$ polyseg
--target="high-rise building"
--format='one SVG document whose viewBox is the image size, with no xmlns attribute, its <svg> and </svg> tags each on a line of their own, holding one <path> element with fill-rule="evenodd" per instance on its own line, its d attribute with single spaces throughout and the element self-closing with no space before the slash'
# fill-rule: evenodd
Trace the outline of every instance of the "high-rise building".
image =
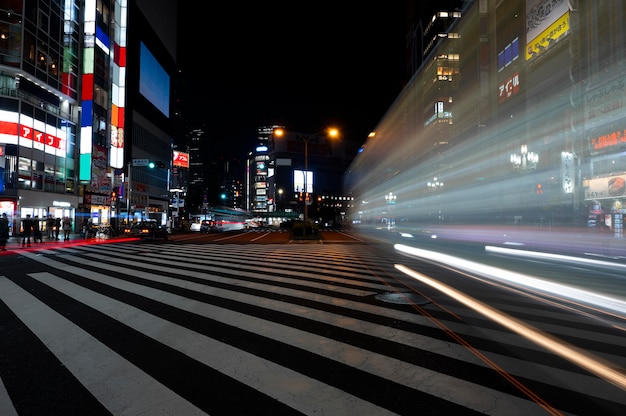
<svg viewBox="0 0 626 416">
<path fill-rule="evenodd" d="M 21 218 L 30 215 L 42 220 L 49 216 L 59 217 L 74 216 L 79 207 L 79 177 L 78 172 L 79 120 L 82 115 L 79 77 L 81 62 L 82 17 L 78 1 L 61 2 L 47 1 L 4 1 L 0 7 L 0 124 L 0 211 L 9 216 L 13 235 L 20 232 Z"/>
<path fill-rule="evenodd" d="M 89 219 L 96 223 L 115 223 L 114 219 L 149 216 L 164 221 L 168 208 L 169 173 L 172 160 L 172 131 L 169 111 L 170 99 L 170 79 L 176 72 L 176 19 L 168 20 L 177 13 L 176 2 L 165 0 L 103 1 L 18 1 L 4 2 L 0 9 L 0 126 L 0 210 L 10 215 L 13 233 L 19 232 L 20 218 L 29 215 L 43 219 L 49 216 L 72 218 L 76 228 Z M 155 162 L 164 168 L 149 170 L 141 161 Z"/>
<path fill-rule="evenodd" d="M 270 139 L 273 135 L 274 130 L 283 128 L 283 126 L 273 125 L 271 126 L 260 126 L 257 131 L 257 145 L 253 151 L 249 154 L 246 169 L 246 204 L 243 208 L 252 212 L 261 213 L 265 213 L 273 210 L 272 198 L 268 199 L 268 194 L 270 185 L 269 180 L 273 175 L 275 162 L 270 160 Z"/>
<path fill-rule="evenodd" d="M 126 84 L 120 88 L 126 98 L 124 149 L 124 162 L 128 171 L 123 184 L 131 191 L 125 193 L 126 209 L 122 207 L 119 212 L 122 221 L 129 217 L 133 220 L 149 217 L 165 224 L 168 217 L 170 195 L 169 190 L 173 156 L 173 145 L 175 132 L 174 113 L 170 108 L 172 101 L 171 94 L 173 82 L 177 75 L 177 2 L 173 0 L 137 0 L 128 2 L 128 28 L 125 32 L 122 27 L 118 27 L 122 32 L 115 38 L 122 40 L 126 32 Z M 134 166 L 133 160 L 147 160 L 155 163 L 156 167 Z M 121 7 L 116 7 L 115 11 L 123 16 Z M 112 92 L 116 93 L 116 88 L 113 84 Z"/>
</svg>

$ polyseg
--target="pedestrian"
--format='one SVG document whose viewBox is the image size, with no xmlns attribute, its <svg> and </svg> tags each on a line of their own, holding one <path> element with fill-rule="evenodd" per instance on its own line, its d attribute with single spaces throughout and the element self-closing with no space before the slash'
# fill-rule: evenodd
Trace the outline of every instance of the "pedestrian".
<svg viewBox="0 0 626 416">
<path fill-rule="evenodd" d="M 42 238 L 42 234 L 40 221 L 38 216 L 36 214 L 35 216 L 32 223 L 33 224 L 32 231 L 33 229 L 33 234 L 34 242 L 37 243 L 39 239 L 39 243 L 43 243 Z"/>
<path fill-rule="evenodd" d="M 63 220 L 62 225 L 64 236 L 64 241 L 68 241 L 70 238 L 70 234 L 72 226 L 72 222 L 70 218 L 67 215 Z"/>
<path fill-rule="evenodd" d="M 47 238 L 49 239 L 53 239 L 54 237 L 54 227 L 55 221 L 52 215 L 49 215 L 46 220 L 46 224 Z"/>
<path fill-rule="evenodd" d="M 8 218 L 6 213 L 3 213 L 1 218 L 0 216 L 0 250 L 2 251 L 6 251 L 6 244 L 9 237 L 9 223 Z"/>
<path fill-rule="evenodd" d="M 29 248 L 31 245 L 31 237 L 32 233 L 33 223 L 30 213 L 25 216 L 27 217 L 22 220 L 22 227 L 23 231 L 22 236 L 22 247 L 26 246 L 26 244 Z"/>
<path fill-rule="evenodd" d="M 61 227 L 61 218 L 58 217 L 54 219 L 54 224 L 53 229 L 54 227 L 54 236 L 55 240 L 59 241 L 59 235 Z"/>
</svg>

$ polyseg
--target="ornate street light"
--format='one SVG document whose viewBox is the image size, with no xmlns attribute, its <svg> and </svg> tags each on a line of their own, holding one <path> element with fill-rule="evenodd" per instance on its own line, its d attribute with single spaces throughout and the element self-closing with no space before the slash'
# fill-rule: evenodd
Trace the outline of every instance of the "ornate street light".
<svg viewBox="0 0 626 416">
<path fill-rule="evenodd" d="M 440 181 L 437 176 L 435 176 L 432 181 L 427 182 L 427 187 L 432 189 L 435 190 L 442 188 L 444 185 L 443 181 Z"/>
<path fill-rule="evenodd" d="M 433 191 L 438 191 L 444 187 L 444 182 L 440 180 L 437 176 L 434 176 L 432 180 L 427 182 L 427 187 Z M 439 221 L 442 221 L 443 218 L 441 208 L 440 195 L 437 195 L 437 216 Z"/>
<path fill-rule="evenodd" d="M 392 226 L 392 222 L 393 220 L 395 226 L 395 218 L 393 218 L 394 214 L 394 209 L 393 209 L 396 202 L 397 196 L 391 192 L 390 192 L 384 196 L 386 201 L 389 206 L 389 211 L 390 217 L 387 224 L 388 224 L 388 228 L 389 230 Z"/>
<path fill-rule="evenodd" d="M 529 152 L 527 145 L 522 145 L 520 154 L 514 153 L 510 155 L 510 161 L 515 169 L 526 170 L 535 169 L 537 165 L 538 161 L 538 154 L 534 152 Z"/>
</svg>

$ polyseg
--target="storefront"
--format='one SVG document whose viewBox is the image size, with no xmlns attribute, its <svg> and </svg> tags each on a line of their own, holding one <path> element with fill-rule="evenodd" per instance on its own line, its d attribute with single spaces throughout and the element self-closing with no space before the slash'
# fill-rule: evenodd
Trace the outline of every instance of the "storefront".
<svg viewBox="0 0 626 416">
<path fill-rule="evenodd" d="M 600 230 L 610 230 L 617 237 L 623 237 L 623 224 L 626 213 L 626 175 L 615 175 L 587 180 L 584 185 L 585 189 L 585 201 L 589 207 L 588 227 Z"/>
<path fill-rule="evenodd" d="M 45 233 L 47 230 L 46 220 L 48 217 L 59 218 L 69 217 L 75 223 L 76 208 L 78 205 L 78 198 L 72 195 L 66 196 L 34 191 L 21 191 L 18 198 L 6 198 L 0 199 L 0 215 L 5 212 L 9 218 L 10 228 L 10 235 L 18 235 L 21 231 L 21 225 L 22 219 L 28 215 L 40 221 L 40 229 Z"/>
</svg>

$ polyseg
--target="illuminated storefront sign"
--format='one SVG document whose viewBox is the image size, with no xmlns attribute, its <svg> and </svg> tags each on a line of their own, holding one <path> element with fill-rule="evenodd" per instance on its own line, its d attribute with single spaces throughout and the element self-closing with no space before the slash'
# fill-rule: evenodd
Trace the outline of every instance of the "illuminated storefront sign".
<svg viewBox="0 0 626 416">
<path fill-rule="evenodd" d="M 0 111 L 0 143 L 13 144 L 18 144 L 23 147 L 41 150 L 54 155 L 66 157 L 66 148 L 65 131 L 27 116 L 18 113 L 6 111 Z"/>
<path fill-rule="evenodd" d="M 519 73 L 517 72 L 510 77 L 498 86 L 499 93 L 498 102 L 501 103 L 505 101 L 518 93 L 519 93 L 520 86 Z"/>
<path fill-rule="evenodd" d="M 607 134 L 602 135 L 595 137 L 590 138 L 590 143 L 591 147 L 594 151 L 598 151 L 607 148 L 626 144 L 626 129 L 621 131 L 614 131 Z"/>
<path fill-rule="evenodd" d="M 574 192 L 575 185 L 574 162 L 574 154 L 570 152 L 561 152 L 561 187 L 564 194 L 570 194 Z"/>
</svg>

